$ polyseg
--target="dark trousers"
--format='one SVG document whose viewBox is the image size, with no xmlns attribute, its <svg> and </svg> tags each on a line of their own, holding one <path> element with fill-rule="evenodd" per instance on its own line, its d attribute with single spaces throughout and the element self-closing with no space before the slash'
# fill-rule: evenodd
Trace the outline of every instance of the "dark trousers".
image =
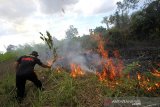
<svg viewBox="0 0 160 107">
<path fill-rule="evenodd" d="M 42 88 L 42 84 L 40 80 L 39 81 L 35 73 L 33 71 L 33 73 L 25 75 L 16 75 L 16 81 L 17 95 L 18 98 L 23 98 L 24 97 L 25 89 L 26 80 L 29 80 L 33 82 L 37 87 L 37 88 L 41 89 Z"/>
</svg>

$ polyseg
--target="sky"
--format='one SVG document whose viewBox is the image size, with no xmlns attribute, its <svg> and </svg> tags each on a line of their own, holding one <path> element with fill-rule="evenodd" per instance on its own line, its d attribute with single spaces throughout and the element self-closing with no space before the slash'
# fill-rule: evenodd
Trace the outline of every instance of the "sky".
<svg viewBox="0 0 160 107">
<path fill-rule="evenodd" d="M 53 36 L 59 40 L 64 39 L 66 35 L 65 34 L 65 33 L 71 24 L 72 25 L 76 28 L 78 29 L 79 35 L 87 34 L 89 33 L 89 29 L 93 29 L 97 27 L 98 26 L 102 26 L 106 27 L 105 24 L 102 24 L 103 17 L 113 14 L 116 8 L 116 2 L 121 1 L 123 0 L 0 0 L 0 52 L 5 51 L 7 46 L 11 44 L 13 45 L 17 45 L 21 44 L 22 45 L 26 43 L 30 44 L 33 43 L 40 43 L 44 42 L 40 39 L 40 35 L 39 32 L 45 33 L 46 30 L 50 32 L 52 36 Z"/>
</svg>

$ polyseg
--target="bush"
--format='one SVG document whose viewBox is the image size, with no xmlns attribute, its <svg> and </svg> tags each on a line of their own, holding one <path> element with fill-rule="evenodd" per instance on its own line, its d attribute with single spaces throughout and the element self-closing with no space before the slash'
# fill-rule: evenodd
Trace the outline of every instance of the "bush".
<svg viewBox="0 0 160 107">
<path fill-rule="evenodd" d="M 121 47 L 126 46 L 128 33 L 127 32 L 126 30 L 120 30 L 116 28 L 112 28 L 111 30 L 110 28 L 108 35 L 105 37 L 108 38 L 111 43 L 114 47 Z"/>
<path fill-rule="evenodd" d="M 16 58 L 16 54 L 12 52 L 6 52 L 8 53 L 0 54 L 0 62 L 3 62 L 8 60 L 15 59 Z"/>
</svg>

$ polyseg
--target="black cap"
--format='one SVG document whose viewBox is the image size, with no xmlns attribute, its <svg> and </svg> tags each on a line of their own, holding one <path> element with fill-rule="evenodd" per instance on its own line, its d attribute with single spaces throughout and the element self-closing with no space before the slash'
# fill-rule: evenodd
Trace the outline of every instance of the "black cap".
<svg viewBox="0 0 160 107">
<path fill-rule="evenodd" d="M 38 53 L 39 52 L 33 51 L 32 51 L 31 55 L 35 56 L 39 56 Z"/>
</svg>

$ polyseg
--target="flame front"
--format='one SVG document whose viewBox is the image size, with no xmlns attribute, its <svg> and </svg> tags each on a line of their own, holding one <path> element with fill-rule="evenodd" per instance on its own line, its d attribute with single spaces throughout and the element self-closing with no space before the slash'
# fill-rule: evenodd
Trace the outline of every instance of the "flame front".
<svg viewBox="0 0 160 107">
<path fill-rule="evenodd" d="M 157 77 L 160 77 L 160 73 L 157 69 L 153 68 L 152 72 L 151 70 L 152 74 L 153 75 Z"/>
<path fill-rule="evenodd" d="M 107 78 L 111 80 L 113 80 L 117 77 L 121 77 L 122 75 L 123 66 L 123 62 L 120 58 L 120 55 L 118 50 L 116 50 L 113 52 L 116 62 L 111 58 L 109 58 L 109 53 L 108 55 L 109 51 L 107 50 L 105 50 L 104 45 L 105 47 L 105 43 L 104 40 L 100 37 L 102 36 L 96 36 L 95 38 L 98 42 L 98 51 L 101 55 L 102 57 L 101 64 L 103 67 L 101 73 L 97 72 L 97 76 L 98 76 L 100 81 L 102 81 L 106 79 Z"/>
<path fill-rule="evenodd" d="M 150 79 L 144 76 L 139 73 L 137 73 L 137 75 L 138 85 L 142 88 L 143 88 L 147 91 L 149 92 L 154 91 L 159 88 L 160 88 L 160 82 L 154 83 L 154 85 L 153 86 L 149 86 Z"/>
<path fill-rule="evenodd" d="M 137 78 L 140 82 L 141 79 L 141 77 L 140 73 L 137 73 Z"/>
<path fill-rule="evenodd" d="M 70 64 L 71 70 L 71 74 L 70 72 L 71 77 L 75 78 L 75 77 L 84 75 L 84 73 L 79 65 L 74 64 Z"/>
</svg>

